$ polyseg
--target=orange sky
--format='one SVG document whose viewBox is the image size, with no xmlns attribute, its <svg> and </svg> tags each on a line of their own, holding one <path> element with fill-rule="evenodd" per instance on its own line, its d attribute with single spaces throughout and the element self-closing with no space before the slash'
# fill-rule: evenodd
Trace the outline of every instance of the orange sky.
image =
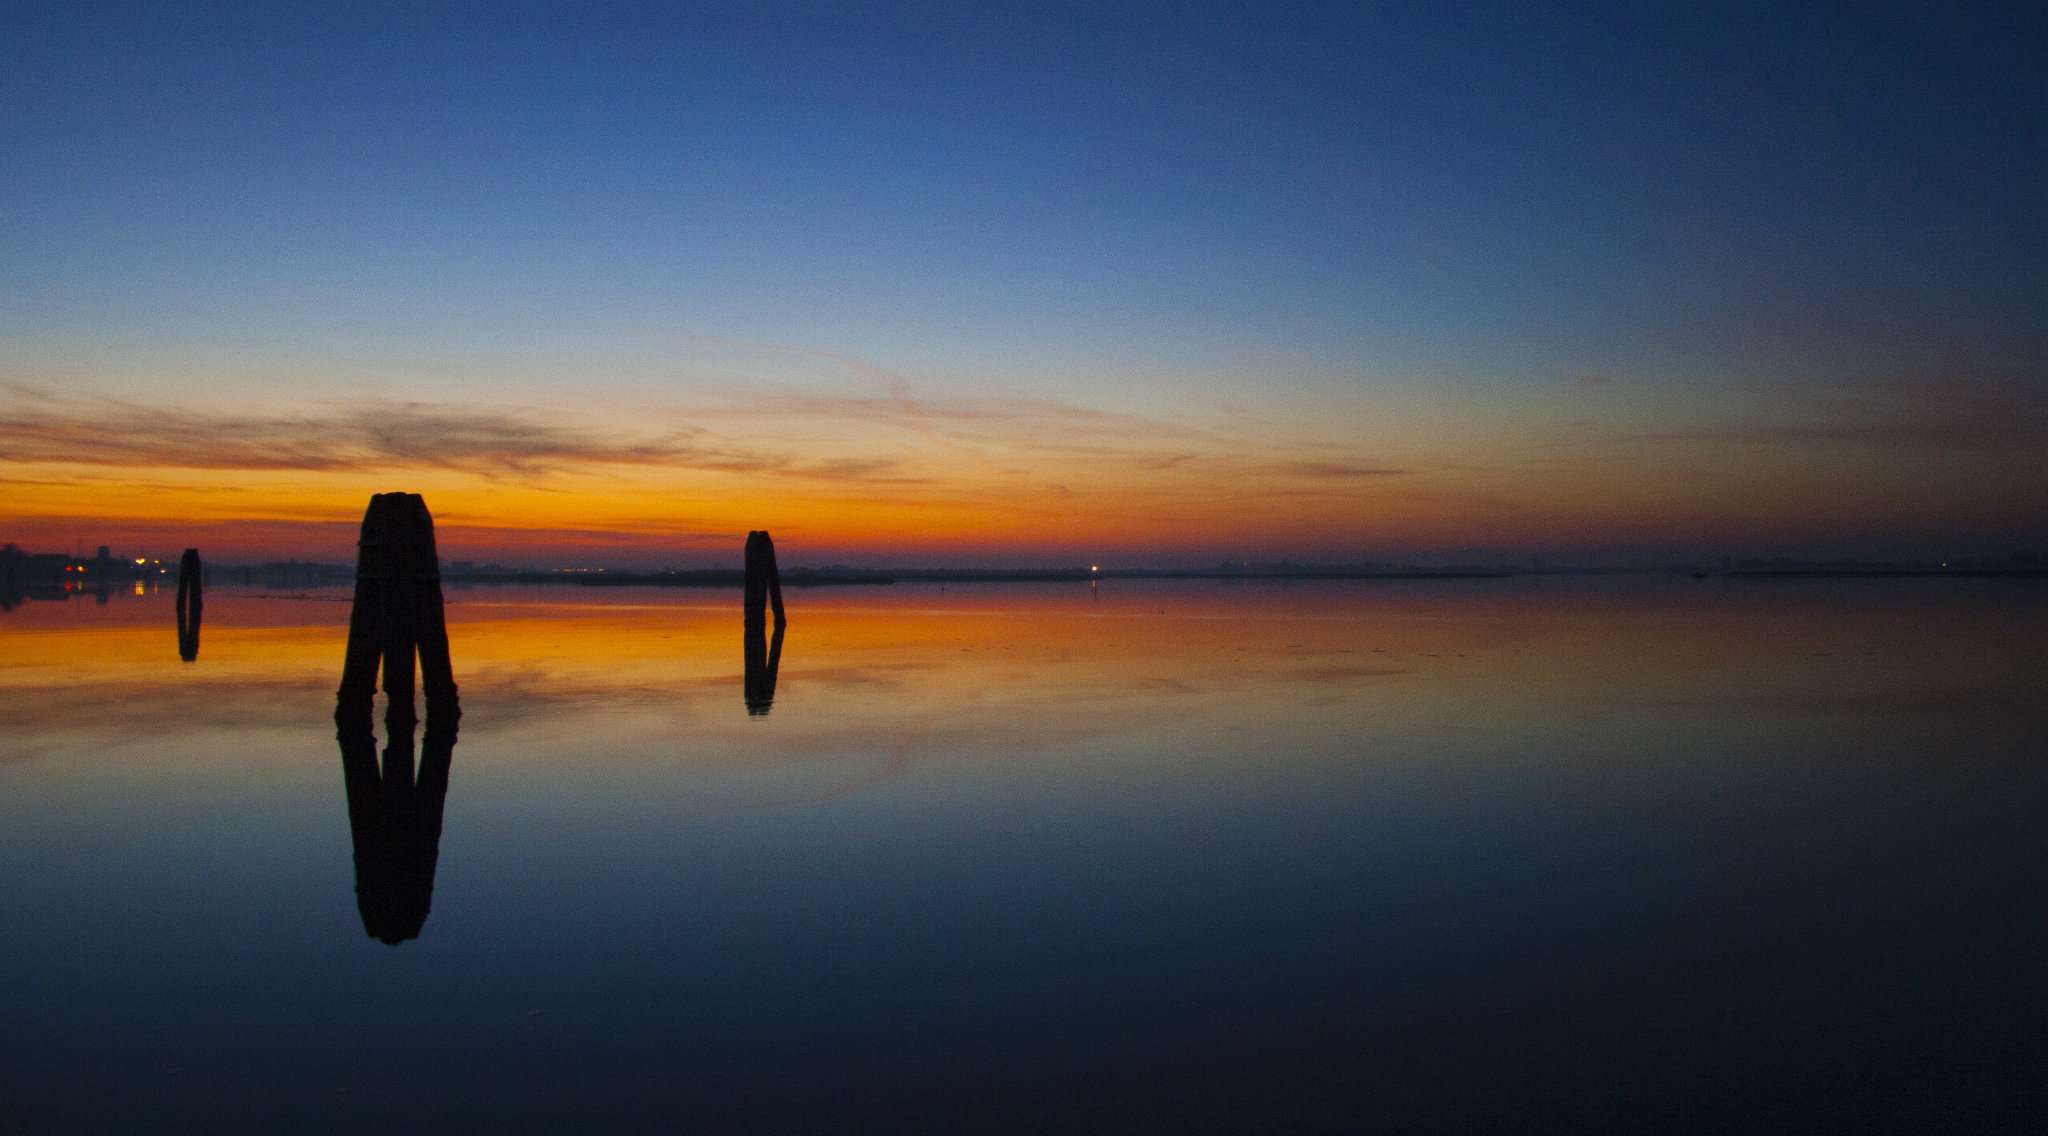
<svg viewBox="0 0 2048 1136">
<path fill-rule="evenodd" d="M 1225 559 L 1643 562 L 1776 554 L 1943 558 L 2048 546 L 2048 398 L 2041 294 L 2048 170 L 2024 125 L 2039 120 L 2037 65 L 2021 38 L 1949 9 L 1809 23 L 1673 12 L 1612 26 L 1546 10 L 1491 20 L 1448 11 L 1245 9 L 1241 21 L 1020 15 L 1019 25 L 877 12 L 818 21 L 661 9 L 649 22 L 540 18 L 530 34 L 422 13 L 307 19 L 291 5 L 194 24 L 167 10 L 111 22 L 61 4 L 27 14 L 0 46 L 9 175 L 0 185 L 0 536 L 29 548 L 348 560 L 364 501 L 379 490 L 424 492 L 452 556 L 537 566 L 734 564 L 745 531 L 769 528 L 791 564 L 1212 564 Z"/>
<path fill-rule="evenodd" d="M 424 492 L 436 516 L 445 557 L 548 566 L 582 563 L 653 567 L 730 564 L 749 528 L 773 530 L 788 563 L 1210 564 L 1223 559 L 1370 560 L 1470 556 L 1605 560 L 1626 556 L 1899 549 L 1943 556 L 1997 550 L 2039 535 L 2043 482 L 2028 405 L 1948 400 L 1936 418 L 1913 418 L 1943 392 L 1874 386 L 1820 404 L 1762 390 L 1747 409 L 1706 410 L 1654 389 L 1606 383 L 1521 393 L 1390 384 L 1378 398 L 1339 393 L 1236 413 L 1193 399 L 1151 415 L 1049 399 L 919 398 L 902 383 L 886 394 L 772 394 L 756 401 L 599 403 L 583 408 L 255 399 L 231 410 L 151 396 L 98 400 L 15 385 L 4 392 L 0 460 L 7 504 L 0 535 L 30 549 L 167 553 L 196 545 L 218 560 L 294 557 L 346 562 L 367 496 L 396 488 Z"/>
</svg>

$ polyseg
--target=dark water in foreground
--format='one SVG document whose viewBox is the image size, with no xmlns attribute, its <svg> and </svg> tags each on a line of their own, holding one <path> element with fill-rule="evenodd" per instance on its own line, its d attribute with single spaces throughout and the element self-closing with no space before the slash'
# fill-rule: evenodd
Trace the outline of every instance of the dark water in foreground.
<svg viewBox="0 0 2048 1136">
<path fill-rule="evenodd" d="M 783 1131 L 1078 1127 L 2040 1130 L 2048 1119 L 2044 805 L 2048 805 L 2048 591 L 2012 583 L 1547 581 L 936 588 L 796 593 L 769 705 L 760 672 L 745 685 L 738 594 L 530 589 L 450 591 L 449 632 L 462 699 L 425 924 L 396 946 L 367 935 L 333 710 L 349 604 L 339 591 L 292 598 L 210 590 L 197 660 L 181 663 L 169 594 L 30 603 L 0 617 L 1 1131 L 554 1127 L 591 1115 L 623 1127 Z"/>
</svg>

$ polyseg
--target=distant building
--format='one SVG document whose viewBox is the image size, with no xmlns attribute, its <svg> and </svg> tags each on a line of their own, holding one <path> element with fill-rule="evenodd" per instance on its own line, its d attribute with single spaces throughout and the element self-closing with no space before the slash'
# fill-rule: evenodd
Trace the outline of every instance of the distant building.
<svg viewBox="0 0 2048 1136">
<path fill-rule="evenodd" d="M 20 557 L 17 571 L 21 580 L 49 581 L 75 577 L 81 570 L 67 554 L 27 554 Z"/>
</svg>

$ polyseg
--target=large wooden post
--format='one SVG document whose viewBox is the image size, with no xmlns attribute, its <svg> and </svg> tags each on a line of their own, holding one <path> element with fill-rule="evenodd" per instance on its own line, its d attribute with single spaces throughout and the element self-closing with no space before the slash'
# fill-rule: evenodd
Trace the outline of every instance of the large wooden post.
<svg viewBox="0 0 2048 1136">
<path fill-rule="evenodd" d="M 391 945 L 418 936 L 429 912 L 450 766 L 461 714 L 450 658 L 432 519 L 420 495 L 391 492 L 372 497 L 363 520 L 344 668 L 335 712 L 355 855 L 358 905 L 367 934 Z M 386 746 L 380 771 L 372 722 L 372 705 L 380 671 L 387 698 Z M 415 770 L 415 662 L 428 707 L 424 746 Z"/>
<path fill-rule="evenodd" d="M 372 497 L 362 522 L 354 596 L 342 683 L 337 695 L 342 702 L 370 701 L 381 669 L 390 718 L 416 721 L 413 706 L 415 657 L 431 714 L 436 702 L 446 702 L 452 711 L 457 693 L 448 652 L 444 607 L 432 521 L 422 498 L 418 494 L 392 493 Z"/>
</svg>

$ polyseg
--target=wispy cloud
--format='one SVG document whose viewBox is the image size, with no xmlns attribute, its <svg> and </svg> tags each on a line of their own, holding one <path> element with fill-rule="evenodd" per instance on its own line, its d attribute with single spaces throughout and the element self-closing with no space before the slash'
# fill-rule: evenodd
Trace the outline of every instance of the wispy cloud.
<svg viewBox="0 0 2048 1136">
<path fill-rule="evenodd" d="M 1090 438 L 1149 438 L 1206 436 L 1208 431 L 1144 416 L 1106 411 L 1053 400 L 1016 398 L 911 398 L 907 394 L 889 397 L 835 396 L 762 396 L 742 406 L 700 408 L 692 412 L 706 418 L 737 416 L 853 422 L 895 428 L 955 443 L 1008 443 L 1029 446 L 1040 440 Z"/>
<path fill-rule="evenodd" d="M 2026 451 L 2048 443 L 2048 392 L 2039 383 L 1950 377 L 1922 377 L 1905 380 L 1868 380 L 1816 386 L 1787 387 L 1782 384 L 1749 388 L 1723 415 L 1659 429 L 1607 432 L 1597 420 L 1581 419 L 1563 424 L 1575 435 L 1557 444 L 1577 447 L 1590 442 L 1704 444 L 1797 448 L 1840 446 L 1953 451 Z"/>
<path fill-rule="evenodd" d="M 222 470 L 360 471 L 403 468 L 441 468 L 484 476 L 533 479 L 569 469 L 612 466 L 652 467 L 852 481 L 909 481 L 894 459 L 850 458 L 811 460 L 721 443 L 702 427 L 639 435 L 549 422 L 526 410 L 485 410 L 422 402 L 381 402 L 362 407 L 283 415 L 232 414 L 118 403 L 89 404 L 10 384 L 11 404 L 0 410 L 0 462 Z"/>
<path fill-rule="evenodd" d="M 830 362 L 869 384 L 879 393 L 842 396 L 751 394 L 745 407 L 709 408 L 704 413 L 756 415 L 764 412 L 784 417 L 850 420 L 896 427 L 919 433 L 941 444 L 956 447 L 969 443 L 1017 440 L 1035 434 L 1166 437 L 1209 435 L 1207 430 L 1150 416 L 1109 411 L 1050 399 L 1017 397 L 999 398 L 936 398 L 914 393 L 911 380 L 899 372 L 855 356 L 809 346 L 698 335 L 694 339 L 733 348 Z"/>
<path fill-rule="evenodd" d="M 1976 449 L 1998 448 L 2006 444 L 2004 432 L 1988 433 L 1973 424 L 1938 422 L 1885 422 L 1850 424 L 1764 423 L 1721 427 L 1700 427 L 1643 433 L 1631 436 L 1633 441 L 1723 443 L 1768 446 L 1802 446 L 1829 444 Z"/>
<path fill-rule="evenodd" d="M 1265 467 L 1272 472 L 1292 477 L 1345 480 L 1409 475 L 1413 470 L 1384 467 L 1338 461 L 1293 461 L 1273 464 Z"/>
</svg>

